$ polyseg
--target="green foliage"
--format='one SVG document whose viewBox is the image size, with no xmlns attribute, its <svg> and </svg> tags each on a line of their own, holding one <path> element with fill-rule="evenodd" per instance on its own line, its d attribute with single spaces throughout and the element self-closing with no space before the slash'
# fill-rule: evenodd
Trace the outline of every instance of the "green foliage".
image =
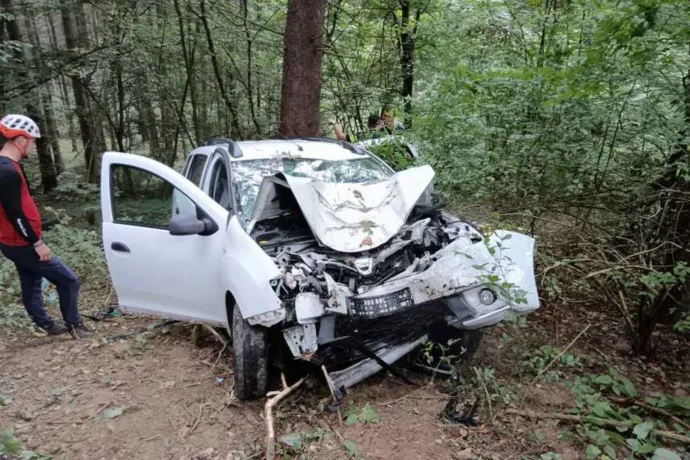
<svg viewBox="0 0 690 460">
<path fill-rule="evenodd" d="M 630 430 L 623 429 L 619 430 L 608 429 L 593 423 L 585 424 L 584 435 L 589 443 L 586 452 L 587 458 L 598 459 L 616 459 L 615 450 L 623 448 L 641 456 L 653 455 L 667 455 L 666 450 L 660 446 L 661 438 L 654 437 L 652 429 L 668 429 L 668 419 L 650 419 L 650 416 L 658 416 L 658 413 L 648 411 L 633 404 L 621 407 L 611 402 L 606 396 L 612 395 L 636 398 L 637 392 L 632 382 L 619 374 L 616 369 L 610 368 L 606 374 L 587 376 L 576 376 L 571 385 L 571 389 L 576 399 L 576 405 L 572 412 L 579 414 L 626 423 L 632 426 Z M 678 417 L 690 420 L 690 398 L 677 397 L 668 395 L 658 398 L 645 398 L 645 404 L 664 409 Z M 673 425 L 673 428 L 683 433 L 682 427 Z"/>
<path fill-rule="evenodd" d="M 552 361 L 565 367 L 578 368 L 582 367 L 582 359 L 567 352 L 563 353 L 561 348 L 549 346 L 542 346 L 536 353 L 525 354 L 526 358 L 523 364 L 536 375 L 541 374 Z M 562 373 L 555 368 L 552 363 L 551 369 L 544 374 L 544 378 L 551 381 L 556 380 L 562 377 Z"/>
<path fill-rule="evenodd" d="M 15 437 L 11 429 L 7 428 L 0 432 L 0 454 L 4 454 L 16 456 L 20 460 L 51 460 L 51 457 L 23 449 L 22 443 Z"/>
<path fill-rule="evenodd" d="M 371 404 L 367 403 L 360 409 L 351 401 L 343 414 L 346 419 L 346 425 L 352 425 L 358 423 L 379 423 L 380 419 L 377 411 Z"/>
<path fill-rule="evenodd" d="M 387 142 L 383 142 L 371 146 L 369 150 L 383 160 L 396 171 L 400 171 L 408 168 L 414 165 L 414 159 L 402 139 L 396 137 Z"/>
</svg>

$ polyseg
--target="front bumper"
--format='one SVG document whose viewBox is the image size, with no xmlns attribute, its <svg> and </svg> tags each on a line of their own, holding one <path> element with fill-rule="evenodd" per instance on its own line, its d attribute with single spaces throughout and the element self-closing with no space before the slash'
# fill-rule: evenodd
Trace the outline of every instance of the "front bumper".
<svg viewBox="0 0 690 460">
<path fill-rule="evenodd" d="M 299 324 L 285 330 L 283 334 L 295 358 L 316 359 L 336 370 L 329 375 L 336 387 L 348 387 L 361 381 L 396 361 L 426 341 L 430 332 L 436 327 L 445 326 L 473 330 L 497 324 L 511 314 L 525 314 L 539 307 L 533 272 L 533 240 L 525 235 L 509 232 L 497 232 L 487 244 L 476 243 L 464 238 L 459 238 L 432 256 L 419 259 L 404 272 L 364 293 L 356 294 L 326 275 L 329 297 L 323 300 L 310 293 L 299 294 L 296 304 L 296 317 Z M 352 337 L 367 349 L 365 354 L 351 349 L 343 353 L 330 345 L 343 337 Z M 480 294 L 488 289 L 494 294 L 493 301 L 488 302 L 487 297 Z"/>
</svg>

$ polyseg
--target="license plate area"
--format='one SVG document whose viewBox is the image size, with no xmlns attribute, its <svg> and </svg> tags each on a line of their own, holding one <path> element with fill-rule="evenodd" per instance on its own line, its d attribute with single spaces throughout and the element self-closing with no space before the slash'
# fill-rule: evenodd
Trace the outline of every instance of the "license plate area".
<svg viewBox="0 0 690 460">
<path fill-rule="evenodd" d="M 404 311 L 414 306 L 414 304 L 409 287 L 404 289 L 391 293 L 373 297 L 363 298 L 356 298 L 352 297 L 348 298 L 348 304 L 351 314 L 357 316 L 371 318 L 386 316 Z"/>
</svg>

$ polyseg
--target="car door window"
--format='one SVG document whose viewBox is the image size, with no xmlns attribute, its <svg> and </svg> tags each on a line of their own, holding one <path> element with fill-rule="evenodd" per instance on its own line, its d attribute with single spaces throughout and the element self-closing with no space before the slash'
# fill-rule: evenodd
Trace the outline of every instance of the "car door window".
<svg viewBox="0 0 690 460">
<path fill-rule="evenodd" d="M 117 164 L 112 166 L 111 171 L 113 218 L 115 223 L 163 229 L 168 229 L 170 220 L 176 215 L 187 214 L 196 214 L 196 205 L 186 195 L 158 176 L 147 171 L 130 166 Z"/>
<path fill-rule="evenodd" d="M 228 183 L 228 173 L 224 162 L 220 159 L 214 163 L 211 175 L 209 194 L 213 199 L 215 201 L 228 210 L 231 208 L 231 202 Z"/>
<path fill-rule="evenodd" d="M 186 171 L 185 176 L 192 182 L 196 185 L 199 186 L 203 170 L 206 164 L 207 159 L 206 155 L 197 154 L 191 156 L 189 160 L 189 165 Z"/>
</svg>

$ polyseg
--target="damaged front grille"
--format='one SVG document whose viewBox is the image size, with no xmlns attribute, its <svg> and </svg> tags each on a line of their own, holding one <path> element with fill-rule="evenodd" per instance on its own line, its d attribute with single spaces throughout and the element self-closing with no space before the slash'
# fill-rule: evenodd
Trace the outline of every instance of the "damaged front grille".
<svg viewBox="0 0 690 460">
<path fill-rule="evenodd" d="M 348 305 L 352 315 L 373 318 L 394 314 L 411 308 L 414 304 L 409 287 L 405 289 L 388 294 L 373 297 L 363 298 L 356 298 L 352 297 L 348 298 Z"/>
</svg>

